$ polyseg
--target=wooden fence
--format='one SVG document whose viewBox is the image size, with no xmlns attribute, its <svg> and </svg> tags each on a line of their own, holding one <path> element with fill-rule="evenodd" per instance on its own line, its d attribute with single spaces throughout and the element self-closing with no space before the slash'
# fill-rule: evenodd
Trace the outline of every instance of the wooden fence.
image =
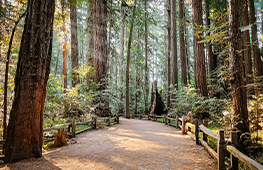
<svg viewBox="0 0 263 170">
<path fill-rule="evenodd" d="M 93 117 L 92 120 L 84 121 L 85 122 L 80 122 L 76 123 L 75 119 L 70 123 L 65 124 L 58 126 L 56 126 L 48 128 L 44 128 L 43 130 L 44 132 L 54 130 L 58 130 L 62 128 L 67 128 L 68 135 L 72 137 L 75 137 L 75 135 L 79 134 L 86 131 L 93 129 L 98 129 L 96 128 L 100 125 L 111 126 L 116 124 L 119 123 L 119 115 L 112 117 Z M 77 129 L 76 127 L 80 125 L 88 125 L 90 126 L 86 128 L 78 131 L 75 130 Z M 107 123 L 100 123 L 101 121 L 105 122 Z M 112 120 L 114 120 L 113 123 L 112 122 L 111 124 Z"/>
<path fill-rule="evenodd" d="M 75 137 L 76 135 L 89 130 L 93 129 L 97 129 L 99 125 L 111 126 L 119 123 L 119 115 L 112 117 L 93 117 L 93 119 L 91 120 L 86 121 L 82 122 L 77 122 L 77 124 L 74 118 L 71 123 L 67 123 L 62 125 L 46 128 L 43 129 L 43 132 L 45 132 L 53 130 L 58 130 L 64 128 L 68 129 L 67 130 L 68 135 L 71 137 Z M 75 130 L 77 129 L 76 127 L 80 125 L 90 125 L 90 126 L 84 129 L 77 131 Z M 4 145 L 5 144 L 5 140 L 0 140 L 0 145 Z M 1 156 L 0 154 L 0 159 L 4 159 L 3 155 Z M 107 123 L 101 123 L 101 121 L 105 122 Z M 113 122 L 112 124 L 112 120 L 114 120 Z"/>
<path fill-rule="evenodd" d="M 198 119 L 192 120 L 192 118 L 184 116 L 181 118 L 177 117 L 173 118 L 163 115 L 163 116 L 152 115 L 148 115 L 148 120 L 157 121 L 158 118 L 163 118 L 162 122 L 166 125 L 172 126 L 178 128 L 182 129 L 182 135 L 187 133 L 190 137 L 194 139 L 197 145 L 201 145 L 217 160 L 218 164 L 218 170 L 238 170 L 238 161 L 243 162 L 249 167 L 254 170 L 263 170 L 263 166 L 254 160 L 250 158 L 241 152 L 237 149 L 239 145 L 238 141 L 239 141 L 238 133 L 235 131 L 231 131 L 230 139 L 226 139 L 224 135 L 225 134 L 224 130 L 220 130 L 216 133 L 206 127 L 208 127 L 208 120 L 203 120 L 202 124 L 199 124 Z M 217 152 L 215 151 L 208 145 L 207 140 L 208 136 L 217 140 Z M 230 152 L 230 160 L 231 164 L 230 165 L 226 162 L 225 153 L 226 151 Z M 202 137 L 200 137 L 200 133 L 202 133 Z M 176 123 L 171 123 L 172 120 Z"/>
</svg>

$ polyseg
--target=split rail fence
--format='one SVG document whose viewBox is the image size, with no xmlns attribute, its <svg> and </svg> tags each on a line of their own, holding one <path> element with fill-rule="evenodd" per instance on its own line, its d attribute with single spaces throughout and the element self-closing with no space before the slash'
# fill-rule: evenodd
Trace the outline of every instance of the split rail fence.
<svg viewBox="0 0 263 170">
<path fill-rule="evenodd" d="M 238 170 L 238 161 L 243 162 L 250 168 L 254 170 L 263 170 L 263 166 L 254 160 L 250 158 L 237 149 L 239 146 L 239 139 L 237 131 L 231 131 L 230 139 L 226 139 L 224 135 L 225 134 L 224 130 L 219 130 L 217 134 L 208 128 L 208 121 L 204 119 L 200 125 L 198 119 L 192 120 L 192 118 L 184 116 L 180 119 L 177 115 L 174 119 L 165 115 L 161 116 L 155 115 L 136 115 L 132 117 L 134 118 L 139 117 L 140 119 L 144 119 L 148 118 L 148 120 L 164 123 L 166 125 L 172 126 L 178 128 L 182 129 L 182 135 L 187 133 L 190 137 L 194 139 L 197 145 L 202 145 L 210 154 L 213 157 L 217 160 L 218 164 L 218 170 Z M 208 136 L 217 140 L 217 152 L 212 149 L 208 144 Z M 230 165 L 226 161 L 225 152 L 230 152 Z M 158 120 L 158 118 L 162 118 L 162 121 Z M 202 134 L 200 137 L 200 132 Z M 174 121 L 174 123 L 171 122 Z"/>
</svg>

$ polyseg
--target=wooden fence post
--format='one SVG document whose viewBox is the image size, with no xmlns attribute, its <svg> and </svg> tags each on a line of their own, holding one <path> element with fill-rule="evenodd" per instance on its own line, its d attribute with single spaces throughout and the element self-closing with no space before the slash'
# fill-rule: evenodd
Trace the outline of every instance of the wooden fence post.
<svg viewBox="0 0 263 170">
<path fill-rule="evenodd" d="M 111 126 L 111 117 L 109 117 L 108 120 L 108 126 Z"/>
<path fill-rule="evenodd" d="M 98 128 L 97 127 L 97 116 L 95 116 L 94 119 L 94 129 Z"/>
<path fill-rule="evenodd" d="M 179 121 L 178 123 L 179 119 L 177 115 L 176 118 L 176 123 L 175 121 L 177 130 L 179 126 L 178 125 Z"/>
<path fill-rule="evenodd" d="M 117 117 L 117 124 L 119 124 L 119 115 L 115 116 Z"/>
<path fill-rule="evenodd" d="M 208 135 L 203 132 L 203 139 L 206 143 L 207 141 L 207 137 Z M 208 127 L 208 120 L 203 120 L 203 125 L 206 127 Z"/>
<path fill-rule="evenodd" d="M 218 170 L 225 170 L 225 152 L 224 154 L 225 146 L 224 131 L 225 130 L 219 130 L 218 135 L 217 154 L 218 152 Z"/>
<path fill-rule="evenodd" d="M 236 148 L 238 148 L 238 142 L 239 144 L 238 139 L 238 132 L 234 131 L 231 131 L 231 136 L 230 134 L 231 141 L 231 145 L 235 147 Z M 238 170 L 238 158 L 237 158 L 231 154 L 231 158 L 230 156 L 231 161 L 231 165 L 233 170 Z"/>
<path fill-rule="evenodd" d="M 155 121 L 155 114 L 153 114 L 153 121 Z"/>
<path fill-rule="evenodd" d="M 186 117 L 184 115 L 182 118 L 182 134 L 185 134 L 185 125 L 186 121 L 185 123 Z"/>
<path fill-rule="evenodd" d="M 72 137 L 74 138 L 75 137 L 76 129 L 76 123 L 75 119 L 73 119 L 72 124 Z"/>
<path fill-rule="evenodd" d="M 163 119 L 162 123 L 165 123 L 165 115 L 163 115 Z"/>
<path fill-rule="evenodd" d="M 139 119 L 142 119 L 142 117 L 140 113 L 139 115 Z"/>
<path fill-rule="evenodd" d="M 148 113 L 148 120 L 150 120 L 150 115 Z"/>
<path fill-rule="evenodd" d="M 195 119 L 195 133 L 196 145 L 200 144 L 199 143 L 199 127 L 198 123 L 199 123 L 198 119 Z"/>
</svg>

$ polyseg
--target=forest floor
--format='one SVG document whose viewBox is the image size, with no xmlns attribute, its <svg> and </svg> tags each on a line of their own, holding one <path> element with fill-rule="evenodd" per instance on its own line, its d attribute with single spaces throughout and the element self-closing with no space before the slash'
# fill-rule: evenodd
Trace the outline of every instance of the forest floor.
<svg viewBox="0 0 263 170">
<path fill-rule="evenodd" d="M 80 134 L 74 139 L 78 142 L 67 146 L 48 150 L 43 152 L 43 157 L 38 159 L 28 159 L 12 164 L 2 165 L 1 170 L 65 170 L 102 170 L 111 169 L 120 170 L 124 169 L 137 170 L 144 170 L 148 169 L 153 170 L 212 170 L 217 169 L 217 162 L 207 153 L 203 147 L 196 145 L 194 141 L 187 135 L 181 135 L 181 131 L 172 127 L 156 122 L 120 118 L 120 124 L 106 128 Z"/>
</svg>

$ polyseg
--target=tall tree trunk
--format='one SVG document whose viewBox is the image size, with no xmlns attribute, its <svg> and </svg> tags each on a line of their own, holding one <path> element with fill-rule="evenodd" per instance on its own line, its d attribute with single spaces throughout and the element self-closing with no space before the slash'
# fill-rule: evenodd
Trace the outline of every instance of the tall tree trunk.
<svg viewBox="0 0 263 170">
<path fill-rule="evenodd" d="M 207 86 L 206 75 L 205 60 L 204 43 L 198 43 L 202 40 L 202 36 L 200 34 L 199 36 L 195 35 L 194 36 L 194 61 L 195 81 L 195 87 L 200 95 L 207 97 L 208 95 Z M 200 26 L 203 26 L 202 11 L 202 1 L 200 0 L 193 0 L 192 2 L 193 14 L 193 18 L 194 34 L 200 31 Z"/>
<path fill-rule="evenodd" d="M 63 39 L 64 43 L 63 44 L 63 67 L 64 83 L 64 89 L 68 88 L 67 87 L 67 51 L 66 47 L 67 49 L 66 45 L 67 47 L 66 40 L 66 36 L 65 21 L 65 4 L 64 0 L 61 0 L 62 10 L 62 20 L 63 24 L 62 28 L 63 34 Z M 65 90 L 64 91 L 65 93 Z"/>
<path fill-rule="evenodd" d="M 10 117 L 7 132 L 7 136 L 5 148 L 5 163 L 13 162 L 32 157 L 39 157 L 42 155 L 43 121 L 43 115 L 47 83 L 50 71 L 50 64 L 52 52 L 53 24 L 55 5 L 55 0 L 28 0 L 27 15 L 25 21 L 24 29 L 22 37 L 20 50 L 19 54 L 15 79 L 15 93 L 14 100 L 10 114 Z M 37 14 L 39 15 L 32 15 Z"/>
<path fill-rule="evenodd" d="M 107 40 L 107 0 L 94 0 L 94 16 L 93 20 L 94 24 L 93 30 L 94 46 L 94 68 L 95 72 L 94 77 L 94 82 L 98 84 L 100 84 L 100 86 L 97 90 L 102 90 L 106 89 L 106 85 L 107 67 L 107 48 L 106 44 Z"/>
<path fill-rule="evenodd" d="M 191 84 L 191 74 L 190 76 L 191 72 L 190 58 L 190 54 L 189 41 L 188 33 L 186 32 L 188 32 L 186 26 L 185 29 L 185 38 L 186 54 L 186 58 L 187 74 L 188 84 Z M 187 20 L 183 21 L 186 22 L 186 21 Z"/>
<path fill-rule="evenodd" d="M 134 114 L 137 114 L 138 110 L 137 112 L 138 108 L 137 109 L 138 105 L 138 88 L 139 84 L 138 86 L 139 82 L 139 70 L 136 58 L 135 56 L 135 69 L 136 67 L 135 72 L 136 72 L 135 75 L 136 73 L 135 77 L 136 75 L 135 82 L 135 110 Z M 137 44 L 137 48 L 140 49 L 140 31 L 138 28 L 138 37 Z M 138 58 L 140 55 L 139 51 L 137 54 Z M 138 25 L 140 25 L 140 21 L 138 21 Z"/>
<path fill-rule="evenodd" d="M 143 1 L 145 2 L 145 21 L 144 19 L 145 25 L 145 114 L 148 114 L 149 110 L 148 112 L 148 104 L 149 88 L 149 78 L 148 61 L 148 38 L 147 40 L 148 35 L 147 20 L 147 0 Z"/>
<path fill-rule="evenodd" d="M 58 50 L 56 63 L 54 73 L 54 77 L 56 77 L 57 73 L 58 66 L 59 58 L 58 60 L 60 51 L 60 45 L 58 45 Z"/>
<path fill-rule="evenodd" d="M 257 34 L 257 28 L 256 17 L 254 4 L 254 0 L 249 0 L 250 14 L 251 23 L 252 37 L 252 42 L 253 58 L 254 70 L 254 74 L 257 76 L 262 76 L 263 72 L 262 68 L 262 64 L 260 54 L 259 44 Z"/>
<path fill-rule="evenodd" d="M 108 73 L 110 62 L 110 58 L 111 50 L 110 46 L 111 40 L 111 36 L 112 22 L 112 10 L 113 0 L 110 0 L 110 4 L 109 17 L 109 36 L 107 46 L 108 46 L 107 49 L 107 71 Z"/>
<path fill-rule="evenodd" d="M 206 45 L 208 53 L 209 73 L 211 75 L 212 75 L 214 70 L 216 69 L 214 63 L 213 59 L 214 59 L 213 57 L 212 46 L 209 41 Z M 206 21 L 206 25 L 207 29 L 208 29 L 210 29 L 210 23 L 211 25 L 209 16 L 210 15 L 209 10 L 209 0 L 205 0 L 205 7 Z M 208 30 L 208 33 L 207 36 L 210 36 L 210 31 Z"/>
<path fill-rule="evenodd" d="M 136 8 L 137 0 L 135 0 L 135 2 L 133 8 L 133 12 L 131 24 L 130 31 L 129 39 L 128 44 L 127 58 L 126 73 L 126 118 L 128 119 L 130 118 L 129 105 L 129 72 L 130 56 L 131 48 L 132 36 L 134 21 Z"/>
<path fill-rule="evenodd" d="M 78 81 L 77 76 L 78 74 L 75 72 L 74 72 L 78 67 L 78 40 L 77 23 L 77 17 L 76 4 L 76 0 L 73 1 L 74 4 L 70 5 L 70 13 L 71 31 L 71 55 L 72 73 L 73 77 L 72 78 L 72 87 L 75 87 L 77 85 Z"/>
<path fill-rule="evenodd" d="M 235 117 L 233 122 L 235 127 L 241 131 L 242 133 L 247 132 L 249 132 L 248 111 L 247 108 L 247 102 L 245 88 L 244 89 L 245 84 L 243 74 L 243 59 L 241 55 L 241 32 L 239 29 L 240 24 L 239 5 L 241 5 L 241 3 L 237 0 L 231 0 L 229 1 L 230 11 L 230 38 L 231 36 L 230 43 L 230 74 L 231 72 L 230 78 L 230 82 L 232 89 L 233 102 L 234 112 Z"/>
<path fill-rule="evenodd" d="M 120 61 L 119 76 L 120 88 L 122 88 L 123 76 L 122 78 L 123 70 L 123 63 L 124 47 L 124 43 L 125 27 L 125 7 L 123 2 L 122 1 L 121 8 L 121 29 L 120 46 Z M 121 101 L 123 101 L 123 92 L 121 91 L 119 95 L 120 102 Z M 119 108 L 119 113 L 123 113 L 123 107 L 122 104 Z"/>
<path fill-rule="evenodd" d="M 170 103 L 170 93 L 171 77 L 171 64 L 170 60 L 171 58 L 170 54 L 171 50 L 171 16 L 170 18 L 171 14 L 171 5 L 170 0 L 167 0 L 167 9 L 168 17 L 168 21 L 167 25 L 168 24 L 167 28 L 168 34 L 168 41 L 167 58 L 167 67 L 168 71 L 166 72 L 168 72 L 167 77 L 167 108 L 169 108 L 171 104 Z"/>
<path fill-rule="evenodd" d="M 253 75 L 252 68 L 251 50 L 250 37 L 249 30 L 247 30 L 243 32 L 244 38 L 244 58 L 245 64 L 244 70 L 245 68 L 245 74 L 246 82 L 247 84 L 252 83 L 252 73 Z M 243 17 L 243 26 L 248 26 L 249 24 L 248 11 L 248 7 L 247 0 L 243 0 L 243 13 L 242 11 Z"/>
<path fill-rule="evenodd" d="M 183 0 L 179 0 L 179 13 L 180 29 L 179 33 L 180 39 L 180 52 L 181 68 L 181 82 L 182 86 L 186 86 L 187 85 L 187 81 L 186 64 L 186 56 L 185 51 L 186 53 L 185 44 L 185 37 L 184 30 L 185 32 L 184 26 L 185 28 L 184 11 L 184 2 Z"/>
<path fill-rule="evenodd" d="M 94 8 L 93 10 L 94 2 L 96 0 L 89 0 L 88 3 L 88 14 L 87 19 L 87 39 L 87 64 L 90 66 L 94 67 L 94 46 L 93 29 L 93 22 Z M 86 76 L 87 80 L 87 84 L 91 82 L 93 78 L 89 75 Z"/>
<path fill-rule="evenodd" d="M 172 67 L 171 71 L 172 71 L 171 76 L 172 86 L 173 84 L 174 88 L 178 88 L 178 76 L 177 59 L 177 32 L 176 15 L 176 1 L 172 0 L 171 1 L 171 56 L 172 62 L 171 67 Z"/>
</svg>

